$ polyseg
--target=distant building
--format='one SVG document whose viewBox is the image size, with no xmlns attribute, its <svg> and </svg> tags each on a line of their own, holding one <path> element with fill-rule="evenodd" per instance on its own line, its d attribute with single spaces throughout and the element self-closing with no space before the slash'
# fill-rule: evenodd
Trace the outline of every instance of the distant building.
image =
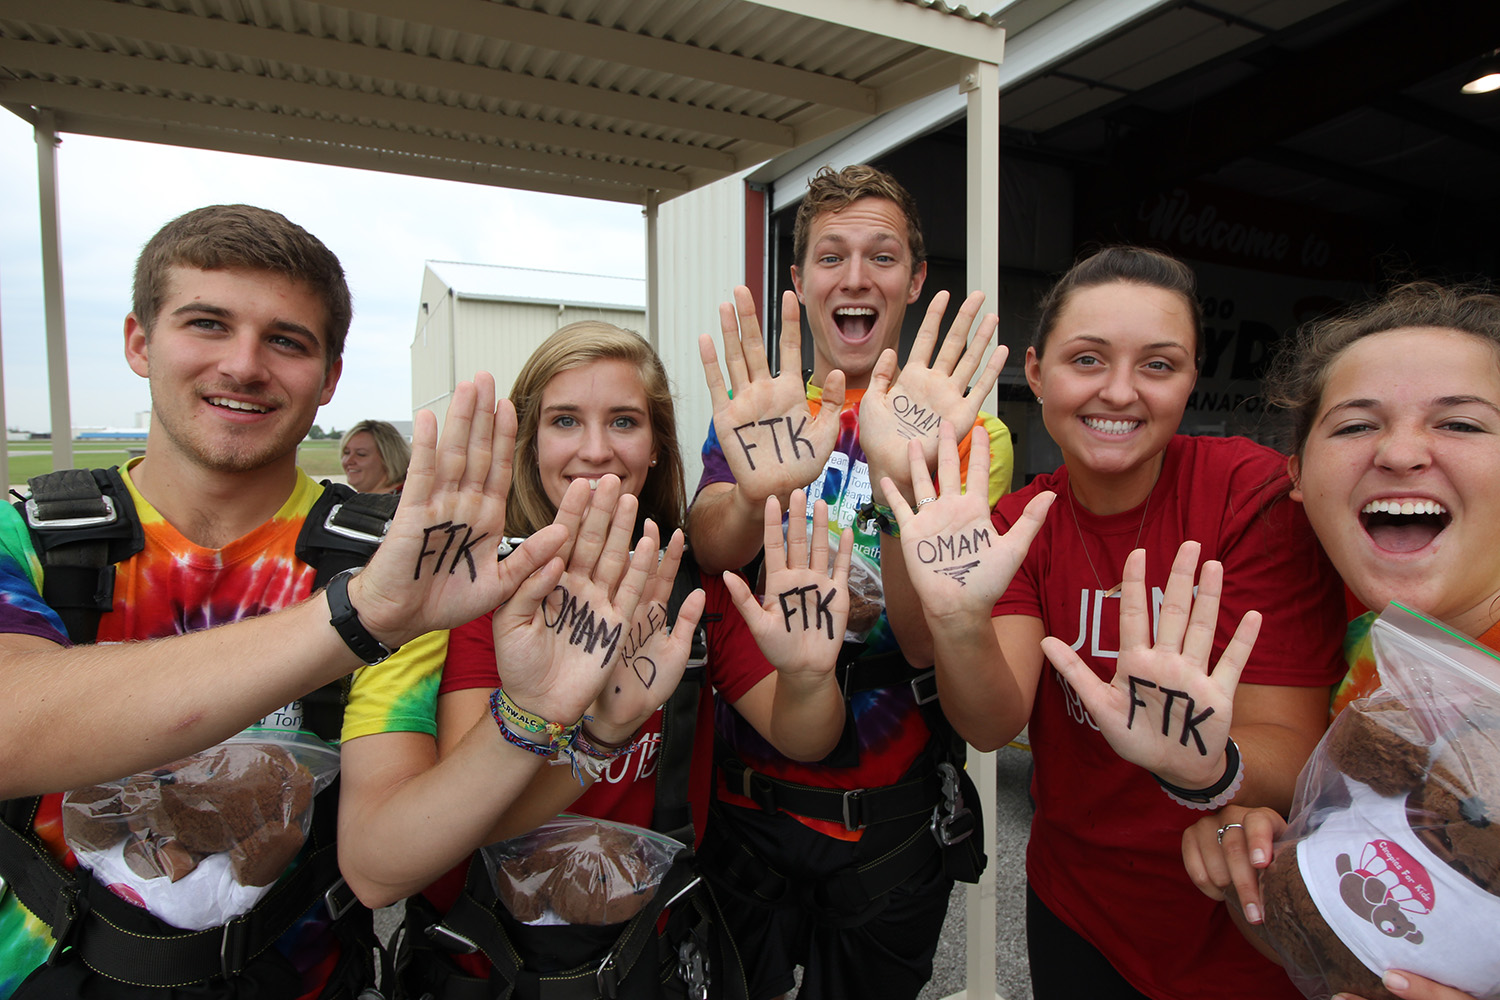
<svg viewBox="0 0 1500 1000">
<path fill-rule="evenodd" d="M 413 398 L 412 409 L 430 408 L 441 421 L 456 384 L 481 370 L 494 374 L 501 395 L 507 393 L 521 367 L 537 345 L 558 328 L 579 320 L 596 319 L 645 333 L 645 279 L 428 260 L 425 268 L 415 334 L 411 349 Z"/>
</svg>

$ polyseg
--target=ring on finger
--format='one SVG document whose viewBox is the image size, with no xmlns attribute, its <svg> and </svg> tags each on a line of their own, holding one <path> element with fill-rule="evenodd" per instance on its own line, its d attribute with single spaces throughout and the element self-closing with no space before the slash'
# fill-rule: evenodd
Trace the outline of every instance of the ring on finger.
<svg viewBox="0 0 1500 1000">
<path fill-rule="evenodd" d="M 1244 829 L 1242 823 L 1229 823 L 1218 828 L 1216 836 L 1218 844 L 1222 845 L 1224 836 L 1227 831 L 1233 829 Z"/>
<path fill-rule="evenodd" d="M 931 496 L 923 499 L 919 499 L 916 504 L 916 508 L 920 509 L 924 505 L 934 502 L 939 498 L 935 496 Z"/>
</svg>

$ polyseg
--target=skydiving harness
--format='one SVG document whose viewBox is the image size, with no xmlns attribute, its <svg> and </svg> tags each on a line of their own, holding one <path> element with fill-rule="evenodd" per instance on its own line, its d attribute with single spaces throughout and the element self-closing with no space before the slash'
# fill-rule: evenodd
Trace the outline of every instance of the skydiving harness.
<svg viewBox="0 0 1500 1000">
<path fill-rule="evenodd" d="M 369 910 L 360 905 L 338 872 L 335 838 L 338 781 L 318 794 L 309 835 L 296 867 L 250 910 L 220 927 L 190 933 L 171 927 L 141 908 L 124 901 L 82 869 L 70 870 L 57 860 L 32 831 L 42 798 L 32 797 L 0 802 L 0 885 L 7 883 L 22 904 L 51 929 L 55 942 L 46 964 L 74 958 L 101 976 L 134 986 L 157 988 L 187 985 L 240 975 L 321 899 L 338 933 L 352 985 L 345 996 L 373 983 L 372 948 L 378 948 Z M 25 519 L 44 571 L 41 597 L 58 613 L 75 645 L 95 642 L 101 615 L 112 608 L 117 565 L 144 549 L 144 534 L 139 515 L 117 466 L 109 469 L 57 471 L 29 479 L 31 496 L 14 504 Z M 383 537 L 400 497 L 362 493 L 326 481 L 296 540 L 295 556 L 315 570 L 314 593 L 336 573 L 366 563 Z M 304 727 L 335 746 L 338 741 L 350 679 L 346 677 L 303 697 Z M 337 970 L 324 995 L 337 995 Z"/>
<path fill-rule="evenodd" d="M 721 738 L 716 743 L 716 766 L 730 789 L 745 796 L 768 815 L 783 811 L 865 832 L 854 863 L 811 885 L 777 870 L 734 830 L 732 820 L 718 825 L 722 834 L 704 847 L 709 869 L 729 892 L 764 903 L 806 906 L 838 923 L 858 922 L 872 913 L 871 904 L 924 868 L 939 851 L 946 875 L 960 881 L 976 882 L 987 864 L 981 838 L 973 836 L 982 826 L 977 793 L 963 767 L 963 744 L 941 712 L 934 669 L 915 671 L 898 651 L 862 657 L 863 645 L 845 642 L 836 673 L 846 704 L 846 722 L 840 744 L 822 763 L 834 767 L 854 765 L 859 757 L 850 698 L 864 692 L 908 686 L 932 734 L 928 748 L 896 784 L 873 788 L 845 789 L 805 785 L 765 775 L 746 764 Z"/>
<path fill-rule="evenodd" d="M 477 853 L 471 858 L 463 890 L 446 916 L 439 916 L 418 897 L 408 900 L 407 946 L 397 958 L 398 974 L 407 984 L 405 996 L 430 1000 L 487 1000 L 492 997 L 547 1000 L 609 1000 L 618 996 L 639 961 L 651 961 L 654 971 L 636 971 L 636 977 L 655 976 L 659 996 L 681 996 L 691 1000 L 744 1000 L 748 993 L 740 958 L 726 932 L 716 899 L 700 875 L 692 846 L 695 839 L 689 795 L 691 762 L 700 701 L 707 678 L 707 634 L 702 621 L 694 632 L 690 655 L 681 681 L 663 706 L 651 828 L 687 845 L 677 854 L 651 900 L 628 922 L 602 955 L 560 972 L 539 972 L 527 967 L 527 957 L 506 927 L 492 880 Z M 405 974 L 403 958 L 433 949 L 454 953 L 482 953 L 494 968 L 489 980 L 457 973 L 450 963 L 428 961 L 424 979 Z M 683 600 L 698 586 L 698 572 L 686 555 L 668 603 L 668 620 L 674 623 Z M 594 928 L 542 927 L 542 934 Z"/>
</svg>

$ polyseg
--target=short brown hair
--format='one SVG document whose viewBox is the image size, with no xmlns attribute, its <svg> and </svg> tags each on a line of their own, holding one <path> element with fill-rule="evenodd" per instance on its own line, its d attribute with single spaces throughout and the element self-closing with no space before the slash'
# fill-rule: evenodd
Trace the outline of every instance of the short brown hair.
<svg viewBox="0 0 1500 1000">
<path fill-rule="evenodd" d="M 1300 456 L 1319 410 L 1332 365 L 1346 349 L 1367 336 L 1402 328 L 1431 327 L 1466 333 L 1488 342 L 1500 358 L 1500 296 L 1486 284 L 1445 285 L 1426 281 L 1401 284 L 1378 298 L 1331 317 L 1309 323 L 1283 345 L 1266 378 L 1267 401 L 1291 415 L 1291 452 Z"/>
<path fill-rule="evenodd" d="M 339 259 L 318 239 L 277 212 L 248 205 L 215 205 L 189 211 L 168 223 L 148 241 L 137 260 L 133 287 L 133 313 L 149 337 L 166 296 L 169 269 L 178 266 L 207 270 L 238 269 L 266 271 L 307 284 L 323 301 L 327 314 L 326 366 L 330 368 L 341 356 L 352 317 L 351 297 Z"/>
<path fill-rule="evenodd" d="M 902 211 L 907 223 L 907 240 L 913 271 L 925 261 L 925 244 L 914 198 L 891 174 L 866 164 L 855 164 L 835 172 L 829 165 L 822 167 L 809 183 L 808 190 L 798 209 L 794 226 L 794 260 L 797 267 L 805 266 L 811 228 L 815 219 L 826 213 L 838 212 L 859 199 L 872 197 L 890 200 Z"/>
<path fill-rule="evenodd" d="M 646 398 L 657 462 L 650 468 L 639 495 L 639 516 L 653 519 L 664 539 L 683 524 L 686 506 L 683 463 L 676 435 L 675 412 L 669 379 L 659 356 L 641 335 L 602 321 L 590 320 L 568 324 L 550 335 L 525 362 L 509 394 L 518 417 L 514 469 L 507 510 L 507 534 L 524 537 L 550 524 L 557 513 L 541 482 L 537 446 L 543 392 L 554 375 L 600 360 L 621 360 L 633 365 L 640 379 Z"/>
</svg>

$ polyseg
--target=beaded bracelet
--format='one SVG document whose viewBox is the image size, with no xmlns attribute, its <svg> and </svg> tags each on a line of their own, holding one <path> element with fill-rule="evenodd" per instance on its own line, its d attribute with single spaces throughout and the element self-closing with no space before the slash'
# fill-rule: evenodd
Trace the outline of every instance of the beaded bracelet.
<svg viewBox="0 0 1500 1000">
<path fill-rule="evenodd" d="M 1221 778 L 1212 785 L 1202 789 L 1185 789 L 1165 781 L 1158 776 L 1156 780 L 1170 798 L 1184 806 L 1196 810 L 1216 810 L 1229 803 L 1242 785 L 1245 777 L 1244 761 L 1233 738 L 1227 740 L 1225 753 L 1226 759 L 1225 772 Z"/>
</svg>

